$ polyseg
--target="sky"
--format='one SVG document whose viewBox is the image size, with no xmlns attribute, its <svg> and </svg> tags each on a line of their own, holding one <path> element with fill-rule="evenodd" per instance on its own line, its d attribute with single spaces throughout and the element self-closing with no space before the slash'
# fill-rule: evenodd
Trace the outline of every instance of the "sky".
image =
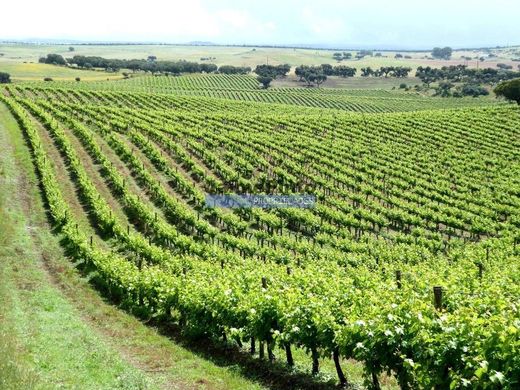
<svg viewBox="0 0 520 390">
<path fill-rule="evenodd" d="M 106 41 L 184 43 L 194 41 L 207 41 L 220 44 L 232 44 L 313 45 L 346 48 L 370 47 L 375 48 L 430 48 L 434 46 L 473 47 L 520 44 L 520 0 L 435 0 L 431 1 L 403 0 L 370 0 L 366 1 L 334 0 L 259 0 L 255 1 L 209 0 L 156 0 L 149 3 L 142 1 L 90 0 L 81 2 L 66 0 L 24 0 L 20 1 L 6 1 L 0 8 L 0 40 L 24 40 L 45 39 Z"/>
</svg>

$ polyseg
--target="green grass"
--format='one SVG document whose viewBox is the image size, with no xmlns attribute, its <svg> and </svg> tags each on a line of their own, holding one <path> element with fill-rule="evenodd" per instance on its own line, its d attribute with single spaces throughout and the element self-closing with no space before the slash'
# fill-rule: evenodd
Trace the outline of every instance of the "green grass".
<svg viewBox="0 0 520 390">
<path fill-rule="evenodd" d="M 21 388 L 21 383 L 34 383 L 33 387 L 50 388 L 60 387 L 71 388 L 118 388 L 139 389 L 149 387 L 146 377 L 111 351 L 107 346 L 82 320 L 74 308 L 51 283 L 42 263 L 42 258 L 60 255 L 60 249 L 56 241 L 45 227 L 44 214 L 37 212 L 38 204 L 32 202 L 36 182 L 34 176 L 25 178 L 20 173 L 20 169 L 30 169 L 31 161 L 23 146 L 16 124 L 2 105 L 1 114 L 0 142 L 4 147 L 1 160 L 3 185 L 0 195 L 0 229 L 3 233 L 0 256 L 2 296 L 2 312 L 1 333 L 3 344 L 16 347 L 17 353 L 6 362 L 6 355 L 1 355 L 2 364 L 11 374 L 7 376 L 9 383 L 3 383 L 1 387 Z M 17 367 L 30 367 L 30 375 Z M 10 142 L 9 137 L 18 138 L 15 142 Z"/>
</svg>

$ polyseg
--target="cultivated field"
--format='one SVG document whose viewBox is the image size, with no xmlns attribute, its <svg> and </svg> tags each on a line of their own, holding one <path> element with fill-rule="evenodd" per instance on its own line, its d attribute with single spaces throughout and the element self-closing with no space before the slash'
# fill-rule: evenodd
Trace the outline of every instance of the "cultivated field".
<svg viewBox="0 0 520 390">
<path fill-rule="evenodd" d="M 105 345 L 93 364 L 77 379 L 107 387 L 122 374 L 135 388 L 160 386 L 165 381 L 221 388 L 289 387 L 314 388 L 333 386 L 336 381 L 385 388 L 484 387 L 499 383 L 513 389 L 519 382 L 518 268 L 520 216 L 520 112 L 516 106 L 477 99 L 445 99 L 381 90 L 297 90 L 285 88 L 262 91 L 254 88 L 255 80 L 246 76 L 210 76 L 138 77 L 120 81 L 32 83 L 9 86 L 1 90 L 2 123 L 4 188 L 2 209 L 18 210 L 13 238 L 30 240 L 28 245 L 49 247 L 25 265 L 4 261 L 2 277 L 11 284 L 20 267 L 38 270 L 32 284 L 38 286 L 49 273 L 54 297 L 37 295 L 22 280 L 11 289 L 45 303 L 56 320 L 80 321 L 78 333 L 97 328 L 89 345 Z M 67 290 L 74 271 L 62 259 L 61 250 L 99 292 L 117 306 L 160 327 L 174 327 L 185 340 L 203 339 L 232 350 L 237 357 L 225 362 L 243 367 L 262 360 L 261 370 L 247 373 L 218 368 L 188 352 L 181 352 L 137 322 L 125 331 L 136 346 L 116 347 L 120 335 L 107 336 L 98 322 L 105 315 L 116 330 L 128 318 L 108 306 L 85 325 L 74 311 L 88 315 L 97 310 L 80 295 L 98 297 L 82 284 L 82 295 Z M 220 209 L 205 204 L 206 193 L 315 194 L 318 203 L 311 209 Z M 10 369 L 31 383 L 54 383 L 54 376 L 68 377 L 59 344 L 52 351 L 38 352 L 42 341 L 34 337 L 23 356 L 28 369 Z M 155 355 L 141 343 L 161 344 L 165 355 L 156 363 L 161 374 L 149 374 L 151 362 L 135 364 L 135 359 L 154 359 Z M 179 376 L 168 355 L 193 367 Z M 28 315 L 28 309 L 16 305 L 12 291 L 5 291 L 10 307 Z M 25 323 L 4 313 L 0 319 L 20 328 Z M 105 375 L 96 372 L 104 356 L 111 356 Z M 58 332 L 52 320 L 41 336 Z M 11 191 L 25 194 L 21 201 L 8 196 Z M 48 370 L 33 364 L 36 358 L 44 360 Z M 85 345 L 79 342 L 74 349 L 82 357 Z M 216 347 L 208 356 L 223 353 Z M 244 358 L 253 351 L 251 362 Z"/>
<path fill-rule="evenodd" d="M 74 69 L 75 74 L 59 72 L 55 73 L 58 69 L 50 69 L 41 64 L 37 64 L 39 58 L 45 56 L 49 53 L 59 54 L 65 57 L 71 57 L 75 55 L 96 56 L 121 59 L 144 58 L 154 54 L 159 60 L 184 60 L 198 62 L 203 58 L 212 58 L 206 62 L 222 65 L 249 66 L 253 68 L 259 64 L 267 63 L 276 65 L 288 63 L 292 66 L 307 65 L 335 64 L 333 57 L 334 50 L 283 48 L 216 46 L 168 45 L 76 45 L 12 44 L 0 43 L 0 71 L 7 71 L 16 80 L 40 80 L 45 77 L 67 78 L 71 80 L 76 76 L 94 78 L 98 76 Z M 428 59 L 430 52 L 380 51 L 381 57 L 367 56 L 360 60 L 355 59 L 342 61 L 341 64 L 360 68 L 369 66 L 375 68 L 382 66 L 408 66 L 414 69 L 419 66 L 429 66 L 438 67 L 450 65 L 465 64 L 472 68 L 480 66 L 495 67 L 498 62 L 511 65 L 515 68 L 518 63 L 510 60 L 518 56 L 518 46 L 504 49 L 494 49 L 490 52 L 497 57 L 487 58 L 489 51 L 481 50 L 454 50 L 451 60 L 436 60 Z M 397 53 L 412 57 L 395 59 Z M 484 56 L 488 59 L 477 64 L 477 59 Z M 462 56 L 472 58 L 472 60 L 464 60 Z M 356 51 L 346 51 L 355 56 Z M 68 51 L 72 45 L 75 51 Z M 27 66 L 32 62 L 34 66 Z"/>
<path fill-rule="evenodd" d="M 265 90 L 259 88 L 255 77 L 244 75 L 198 74 L 186 76 L 149 76 L 137 75 L 128 79 L 83 83 L 60 81 L 49 83 L 27 83 L 23 85 L 30 90 L 33 86 L 51 91 L 62 91 L 69 94 L 76 90 L 95 91 L 112 91 L 116 93 L 130 92 L 151 94 L 169 99 L 173 96 L 190 96 L 214 98 L 249 102 L 278 104 L 279 106 L 248 105 L 250 110 L 294 112 L 291 106 L 295 105 L 303 107 L 301 113 L 309 112 L 306 107 L 343 111 L 366 112 L 398 112 L 440 108 L 452 108 L 504 104 L 493 98 L 488 97 L 478 98 L 445 98 L 425 96 L 419 93 L 380 89 L 314 88 L 287 88 L 281 87 Z M 194 107 L 199 105 L 200 100 L 196 99 L 193 102 Z M 316 114 L 322 112 L 310 110 Z"/>
<path fill-rule="evenodd" d="M 0 45 L 0 71 L 11 73 L 14 83 L 0 85 L 0 388 L 173 389 L 336 389 L 338 384 L 355 389 L 517 389 L 520 385 L 520 107 L 488 96 L 478 98 L 432 97 L 420 90 L 398 88 L 400 83 L 419 84 L 418 78 L 330 78 L 323 88 L 305 88 L 291 75 L 274 80 L 272 89 L 263 90 L 252 75 L 201 74 L 155 75 L 137 72 L 126 74 L 31 63 L 47 53 L 98 55 L 109 58 L 147 58 L 198 60 L 211 55 L 218 64 L 254 65 L 269 56 L 269 63 L 312 64 L 332 63 L 330 51 L 228 47 L 164 46 L 76 46 L 72 53 L 67 46 Z M 207 194 L 312 195 L 316 200 L 312 208 L 218 208 L 206 202 Z M 403 60 L 387 56 L 343 63 L 357 68 L 364 66 L 433 64 L 418 52 Z M 512 55 L 504 48 L 493 61 L 506 62 Z"/>
</svg>

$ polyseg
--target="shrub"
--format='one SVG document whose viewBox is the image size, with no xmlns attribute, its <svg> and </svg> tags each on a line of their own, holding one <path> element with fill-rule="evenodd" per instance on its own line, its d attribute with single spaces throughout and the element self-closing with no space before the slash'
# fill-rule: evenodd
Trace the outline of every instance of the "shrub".
<svg viewBox="0 0 520 390">
<path fill-rule="evenodd" d="M 0 72 L 0 83 L 9 83 L 11 82 L 10 78 L 10 74 L 4 72 Z"/>
<path fill-rule="evenodd" d="M 497 96 L 501 96 L 507 99 L 515 102 L 520 105 L 520 78 L 500 83 L 494 90 L 494 91 Z"/>
<path fill-rule="evenodd" d="M 66 61 L 65 60 L 61 55 L 57 54 L 49 54 L 45 57 L 39 58 L 39 62 L 42 63 L 58 65 L 66 65 Z"/>
<path fill-rule="evenodd" d="M 463 96 L 470 96 L 475 97 L 489 95 L 489 91 L 485 88 L 480 85 L 476 84 L 467 84 L 463 85 L 460 91 L 461 92 Z"/>
</svg>

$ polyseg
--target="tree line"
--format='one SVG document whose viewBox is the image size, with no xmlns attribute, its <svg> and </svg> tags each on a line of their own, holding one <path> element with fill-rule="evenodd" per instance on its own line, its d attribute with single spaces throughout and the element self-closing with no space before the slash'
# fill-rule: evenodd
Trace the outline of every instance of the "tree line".
<svg viewBox="0 0 520 390">
<path fill-rule="evenodd" d="M 45 57 L 40 58 L 39 62 L 42 63 L 58 65 L 75 65 L 79 68 L 85 69 L 100 68 L 110 71 L 117 71 L 121 69 L 129 69 L 133 71 L 144 71 L 154 73 L 169 73 L 173 74 L 188 73 L 213 73 L 236 74 L 247 74 L 251 72 L 251 67 L 245 67 L 226 65 L 218 66 L 214 64 L 206 63 L 202 64 L 195 62 L 182 60 L 178 61 L 157 61 L 156 56 L 150 56 L 146 59 L 109 59 L 97 56 L 90 56 L 76 55 L 71 58 L 66 59 L 62 56 L 58 54 L 49 54 Z"/>
<path fill-rule="evenodd" d="M 476 69 L 470 69 L 465 65 L 454 65 L 450 66 L 445 66 L 441 68 L 433 68 L 429 66 L 425 67 L 419 66 L 416 71 L 416 76 L 424 83 L 428 85 L 434 82 L 444 81 L 474 83 L 495 84 L 502 81 L 509 80 L 520 77 L 520 72 L 507 70 L 490 68 Z"/>
<path fill-rule="evenodd" d="M 302 65 L 295 68 L 295 74 L 298 78 L 298 81 L 307 83 L 308 86 L 319 86 L 325 82 L 329 76 L 336 76 L 346 78 L 355 76 L 357 72 L 356 68 L 343 65 L 333 66 L 329 64 L 324 64 L 317 66 Z M 290 66 L 286 64 L 277 66 L 269 65 L 260 65 L 256 67 L 255 72 L 258 76 L 257 79 L 265 88 L 269 87 L 271 81 L 277 78 L 285 76 L 290 71 Z M 398 67 L 392 66 L 390 67 L 382 67 L 378 69 L 373 69 L 369 67 L 361 69 L 362 73 L 361 75 L 365 77 L 373 76 L 376 77 L 393 77 L 402 78 L 407 77 L 412 68 L 406 67 Z"/>
<path fill-rule="evenodd" d="M 389 77 L 404 78 L 408 76 L 412 69 L 410 67 L 394 66 L 383 66 L 377 69 L 372 69 L 370 66 L 368 67 L 361 68 L 361 77 L 371 77 L 369 76 L 377 77 L 383 77 L 387 78 Z"/>
<path fill-rule="evenodd" d="M 453 51 L 452 47 L 434 47 L 431 52 L 431 56 L 434 58 L 447 60 L 451 58 Z M 383 57 L 381 52 L 375 53 L 371 50 L 359 50 L 355 55 L 355 59 L 360 60 L 367 56 Z M 340 62 L 344 60 L 351 60 L 353 57 L 352 53 L 346 52 L 334 52 L 332 58 L 337 61 Z M 402 56 L 404 55 L 400 53 L 396 53 L 394 58 L 404 58 L 411 59 L 412 57 L 408 55 Z"/>
<path fill-rule="evenodd" d="M 489 87 L 487 88 L 483 85 L 494 85 L 506 81 L 520 78 L 520 72 L 501 69 L 488 68 L 480 69 L 470 69 L 463 65 L 453 65 L 440 68 L 423 67 L 421 66 L 417 68 L 416 75 L 424 84 L 428 89 L 432 83 L 437 83 L 435 90 L 435 95 L 443 97 L 458 97 L 469 96 L 476 97 L 484 95 L 489 95 Z M 502 91 L 504 87 L 494 89 L 498 96 L 497 91 Z M 503 92 L 502 96 L 508 98 Z M 459 85 L 453 84 L 458 82 Z M 513 87 L 516 84 L 512 83 Z M 514 93 L 510 96 L 515 96 Z"/>
</svg>

